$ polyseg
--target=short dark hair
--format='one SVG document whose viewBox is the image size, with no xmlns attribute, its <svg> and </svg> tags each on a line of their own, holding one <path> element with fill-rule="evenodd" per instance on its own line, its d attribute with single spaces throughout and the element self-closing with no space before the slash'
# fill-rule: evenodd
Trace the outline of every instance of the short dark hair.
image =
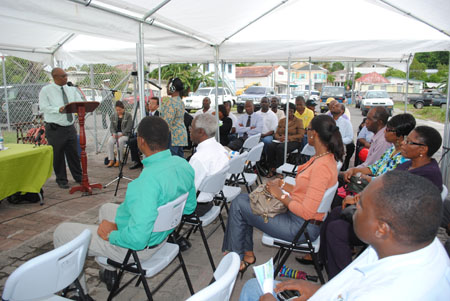
<svg viewBox="0 0 450 301">
<path fill-rule="evenodd" d="M 231 108 L 232 104 L 231 106 L 231 101 L 227 100 L 229 101 L 224 101 L 223 103 L 224 105 L 229 104 Z"/>
<path fill-rule="evenodd" d="M 159 98 L 155 96 L 150 98 L 153 99 L 157 101 L 157 105 L 159 106 Z"/>
<path fill-rule="evenodd" d="M 381 179 L 383 183 L 382 188 L 377 190 L 374 197 L 377 217 L 387 223 L 393 231 L 394 237 L 401 242 L 407 244 L 419 244 L 432 241 L 436 235 L 442 218 L 442 202 L 439 190 L 426 178 L 403 171 L 394 170 L 384 174 Z"/>
<path fill-rule="evenodd" d="M 375 112 L 374 117 L 377 121 L 381 121 L 383 125 L 386 125 L 389 118 L 389 114 L 387 110 L 383 107 L 379 106 L 374 108 Z"/>
<path fill-rule="evenodd" d="M 164 150 L 168 148 L 169 138 L 169 129 L 168 125 L 165 120 L 159 117 L 155 116 L 148 116 L 143 118 L 139 124 L 137 132 L 138 136 L 143 138 L 149 147 L 151 151 L 160 150 Z"/>
<path fill-rule="evenodd" d="M 295 98 L 295 102 L 300 101 L 304 103 L 302 104 L 305 104 L 306 106 L 306 104 L 305 100 L 303 96 L 298 96 Z"/>
<path fill-rule="evenodd" d="M 403 114 L 399 114 L 394 116 L 388 121 L 386 125 L 391 128 L 396 130 L 395 131 L 397 137 L 406 136 L 415 128 L 416 124 L 415 118 L 410 114 L 409 113 L 405 113 Z"/>
<path fill-rule="evenodd" d="M 125 109 L 124 105 L 122 101 L 118 100 L 117 102 L 116 100 L 115 107 L 119 107 L 123 109 Z"/>
<path fill-rule="evenodd" d="M 225 105 L 219 105 L 218 107 L 218 111 L 221 112 L 222 112 L 223 116 L 226 117 L 228 116 L 227 109 L 226 111 Z"/>
<path fill-rule="evenodd" d="M 265 96 L 261 98 L 260 103 L 264 101 L 267 101 L 269 103 L 270 102 L 268 97 Z"/>
<path fill-rule="evenodd" d="M 295 112 L 296 108 L 295 104 L 294 104 L 290 102 L 289 102 L 288 106 L 288 110 L 294 110 Z"/>
<path fill-rule="evenodd" d="M 431 127 L 427 126 L 417 126 L 414 130 L 418 135 L 420 138 L 421 142 L 427 146 L 428 148 L 427 156 L 432 157 L 441 146 L 442 144 L 442 138 L 439 132 L 435 129 Z"/>
<path fill-rule="evenodd" d="M 318 115 L 312 119 L 310 124 L 312 129 L 317 132 L 321 141 L 326 145 L 328 149 L 334 156 L 336 161 L 342 161 L 344 153 L 344 148 L 341 134 L 334 120 L 331 116 L 327 115 Z"/>
</svg>

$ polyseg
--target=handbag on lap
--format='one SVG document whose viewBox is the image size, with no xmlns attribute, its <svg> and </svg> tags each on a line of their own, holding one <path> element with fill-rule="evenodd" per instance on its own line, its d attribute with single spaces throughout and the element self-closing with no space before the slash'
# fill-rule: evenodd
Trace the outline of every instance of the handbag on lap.
<svg viewBox="0 0 450 301">
<path fill-rule="evenodd" d="M 272 218 L 281 213 L 285 213 L 287 211 L 287 207 L 280 201 L 271 195 L 267 190 L 265 184 L 260 184 L 254 191 L 249 194 L 250 204 L 252 211 L 255 215 L 258 215 L 263 217 L 265 223 L 267 223 L 269 217 Z"/>
</svg>

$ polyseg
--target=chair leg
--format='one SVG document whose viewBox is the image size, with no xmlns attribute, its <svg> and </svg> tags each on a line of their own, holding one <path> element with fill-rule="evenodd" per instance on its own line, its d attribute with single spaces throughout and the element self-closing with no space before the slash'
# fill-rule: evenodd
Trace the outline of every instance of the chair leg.
<svg viewBox="0 0 450 301">
<path fill-rule="evenodd" d="M 285 250 L 285 254 L 284 256 L 280 256 L 281 258 L 280 262 L 279 263 L 274 271 L 274 279 L 275 279 L 290 255 L 292 251 L 291 249 L 287 249 L 289 250 Z"/>
<path fill-rule="evenodd" d="M 325 282 L 322 271 L 320 268 L 318 261 L 317 254 L 312 251 L 310 253 L 312 257 L 315 268 L 316 271 L 318 276 L 321 283 L 321 284 L 325 284 Z"/>
<path fill-rule="evenodd" d="M 185 263 L 182 256 L 181 251 L 178 252 L 178 257 L 187 283 L 189 290 L 192 296 L 193 294 L 194 296 L 194 291 L 186 268 Z"/>
<path fill-rule="evenodd" d="M 148 300 L 152 301 L 152 295 L 145 277 L 145 273 L 142 268 L 140 261 L 137 255 L 136 251 L 132 251 L 132 254 L 138 270 L 139 270 L 140 274 L 139 278 L 142 283 L 144 287 L 144 289 L 148 298 Z"/>
<path fill-rule="evenodd" d="M 226 228 L 224 222 L 224 220 L 221 213 L 219 213 L 219 217 L 222 228 L 224 233 L 226 232 Z"/>
<path fill-rule="evenodd" d="M 108 301 L 112 300 L 114 296 L 116 296 L 119 292 L 119 286 L 124 273 L 124 269 L 123 268 L 128 262 L 131 255 L 131 250 L 128 250 L 127 254 L 126 255 L 122 264 L 122 266 L 119 270 L 117 281 L 114 284 L 107 299 Z"/>
<path fill-rule="evenodd" d="M 213 270 L 213 273 L 216 269 L 215 266 L 210 250 L 205 234 L 203 228 L 201 224 L 200 223 L 199 228 L 204 245 L 210 262 L 211 266 Z"/>
</svg>

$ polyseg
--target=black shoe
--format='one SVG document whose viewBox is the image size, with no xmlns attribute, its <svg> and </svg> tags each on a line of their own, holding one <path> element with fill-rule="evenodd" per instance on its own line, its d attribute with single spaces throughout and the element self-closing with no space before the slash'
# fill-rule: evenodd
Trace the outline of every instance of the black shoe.
<svg viewBox="0 0 450 301">
<path fill-rule="evenodd" d="M 111 291 L 115 283 L 117 282 L 118 278 L 117 272 L 105 269 L 106 270 L 99 270 L 99 277 L 101 281 L 105 283 L 108 291 Z"/>
<path fill-rule="evenodd" d="M 139 162 L 135 163 L 133 166 L 129 167 L 130 170 L 139 169 L 137 168 L 142 168 L 143 166 L 143 164 Z"/>
<path fill-rule="evenodd" d="M 58 183 L 58 186 L 63 189 L 68 189 L 71 187 L 66 183 Z"/>
<path fill-rule="evenodd" d="M 173 235 L 169 237 L 167 241 L 171 243 L 176 243 L 178 244 L 181 251 L 183 252 L 187 250 L 192 246 L 190 242 L 185 238 L 182 236 L 177 235 L 179 234 L 173 233 Z M 175 237 L 175 241 L 174 242 L 173 237 Z"/>
</svg>

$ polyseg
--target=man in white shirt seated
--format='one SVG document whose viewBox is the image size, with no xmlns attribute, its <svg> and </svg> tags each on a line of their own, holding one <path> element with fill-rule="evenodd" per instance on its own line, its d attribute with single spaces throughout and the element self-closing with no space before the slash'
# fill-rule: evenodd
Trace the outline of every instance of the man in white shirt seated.
<svg viewBox="0 0 450 301">
<path fill-rule="evenodd" d="M 189 162 L 195 171 L 195 187 L 197 190 L 204 179 L 209 176 L 212 175 L 221 170 L 229 163 L 228 153 L 224 147 L 215 140 L 215 134 L 217 130 L 217 125 L 216 118 L 210 114 L 202 114 L 195 117 L 190 128 L 190 133 L 193 144 L 197 146 L 196 151 L 192 156 Z M 200 193 L 197 198 L 197 204 L 196 213 L 201 216 L 208 212 L 213 205 L 212 202 L 214 195 L 206 193 Z"/>
<path fill-rule="evenodd" d="M 334 120 L 335 120 L 336 124 L 339 128 L 342 138 L 344 144 L 346 149 L 346 153 L 345 157 L 341 171 L 347 170 L 352 156 L 355 150 L 355 145 L 353 141 L 353 128 L 351 122 L 343 116 L 345 111 L 345 105 L 335 101 L 334 105 L 330 106 L 330 111 Z"/>
<path fill-rule="evenodd" d="M 209 97 L 205 97 L 203 100 L 202 105 L 202 109 L 199 110 L 195 112 L 194 117 L 203 114 L 207 114 L 205 113 L 211 114 L 214 110 L 215 109 L 211 108 L 211 101 Z"/>
<path fill-rule="evenodd" d="M 450 299 L 450 260 L 442 244 L 436 237 L 442 215 L 442 203 L 439 190 L 427 179 L 407 172 L 394 170 L 383 175 L 372 181 L 361 194 L 357 209 L 353 217 L 353 226 L 358 238 L 370 246 L 347 267 L 331 280 L 323 286 L 303 280 L 290 280 L 276 284 L 275 292 L 286 290 L 297 290 L 301 295 L 301 300 L 319 301 L 324 300 L 435 300 L 442 301 Z M 260 298 L 262 293 L 255 278 L 246 283 L 242 291 L 240 300 L 276 300 L 272 294 L 266 294 Z"/>
<path fill-rule="evenodd" d="M 260 115 L 263 120 L 263 125 L 261 137 L 261 141 L 264 143 L 264 147 L 265 149 L 268 144 L 272 143 L 273 137 L 274 132 L 275 132 L 278 125 L 278 119 L 275 113 L 270 110 L 269 107 L 269 101 L 268 97 L 262 97 L 261 101 L 260 102 L 261 108 L 256 114 Z"/>
<path fill-rule="evenodd" d="M 242 147 L 246 139 L 250 136 L 256 135 L 262 133 L 263 127 L 263 121 L 262 117 L 254 112 L 254 107 L 253 102 L 248 100 L 245 104 L 245 109 L 246 113 L 239 116 L 237 128 L 236 129 L 236 133 L 238 134 L 238 138 L 229 143 L 228 147 L 235 151 L 239 151 Z"/>
<path fill-rule="evenodd" d="M 278 108 L 279 102 L 278 98 L 274 96 L 271 99 L 270 107 L 273 113 L 274 112 L 276 114 L 278 121 L 284 118 L 285 116 L 285 115 L 284 111 Z"/>
</svg>

